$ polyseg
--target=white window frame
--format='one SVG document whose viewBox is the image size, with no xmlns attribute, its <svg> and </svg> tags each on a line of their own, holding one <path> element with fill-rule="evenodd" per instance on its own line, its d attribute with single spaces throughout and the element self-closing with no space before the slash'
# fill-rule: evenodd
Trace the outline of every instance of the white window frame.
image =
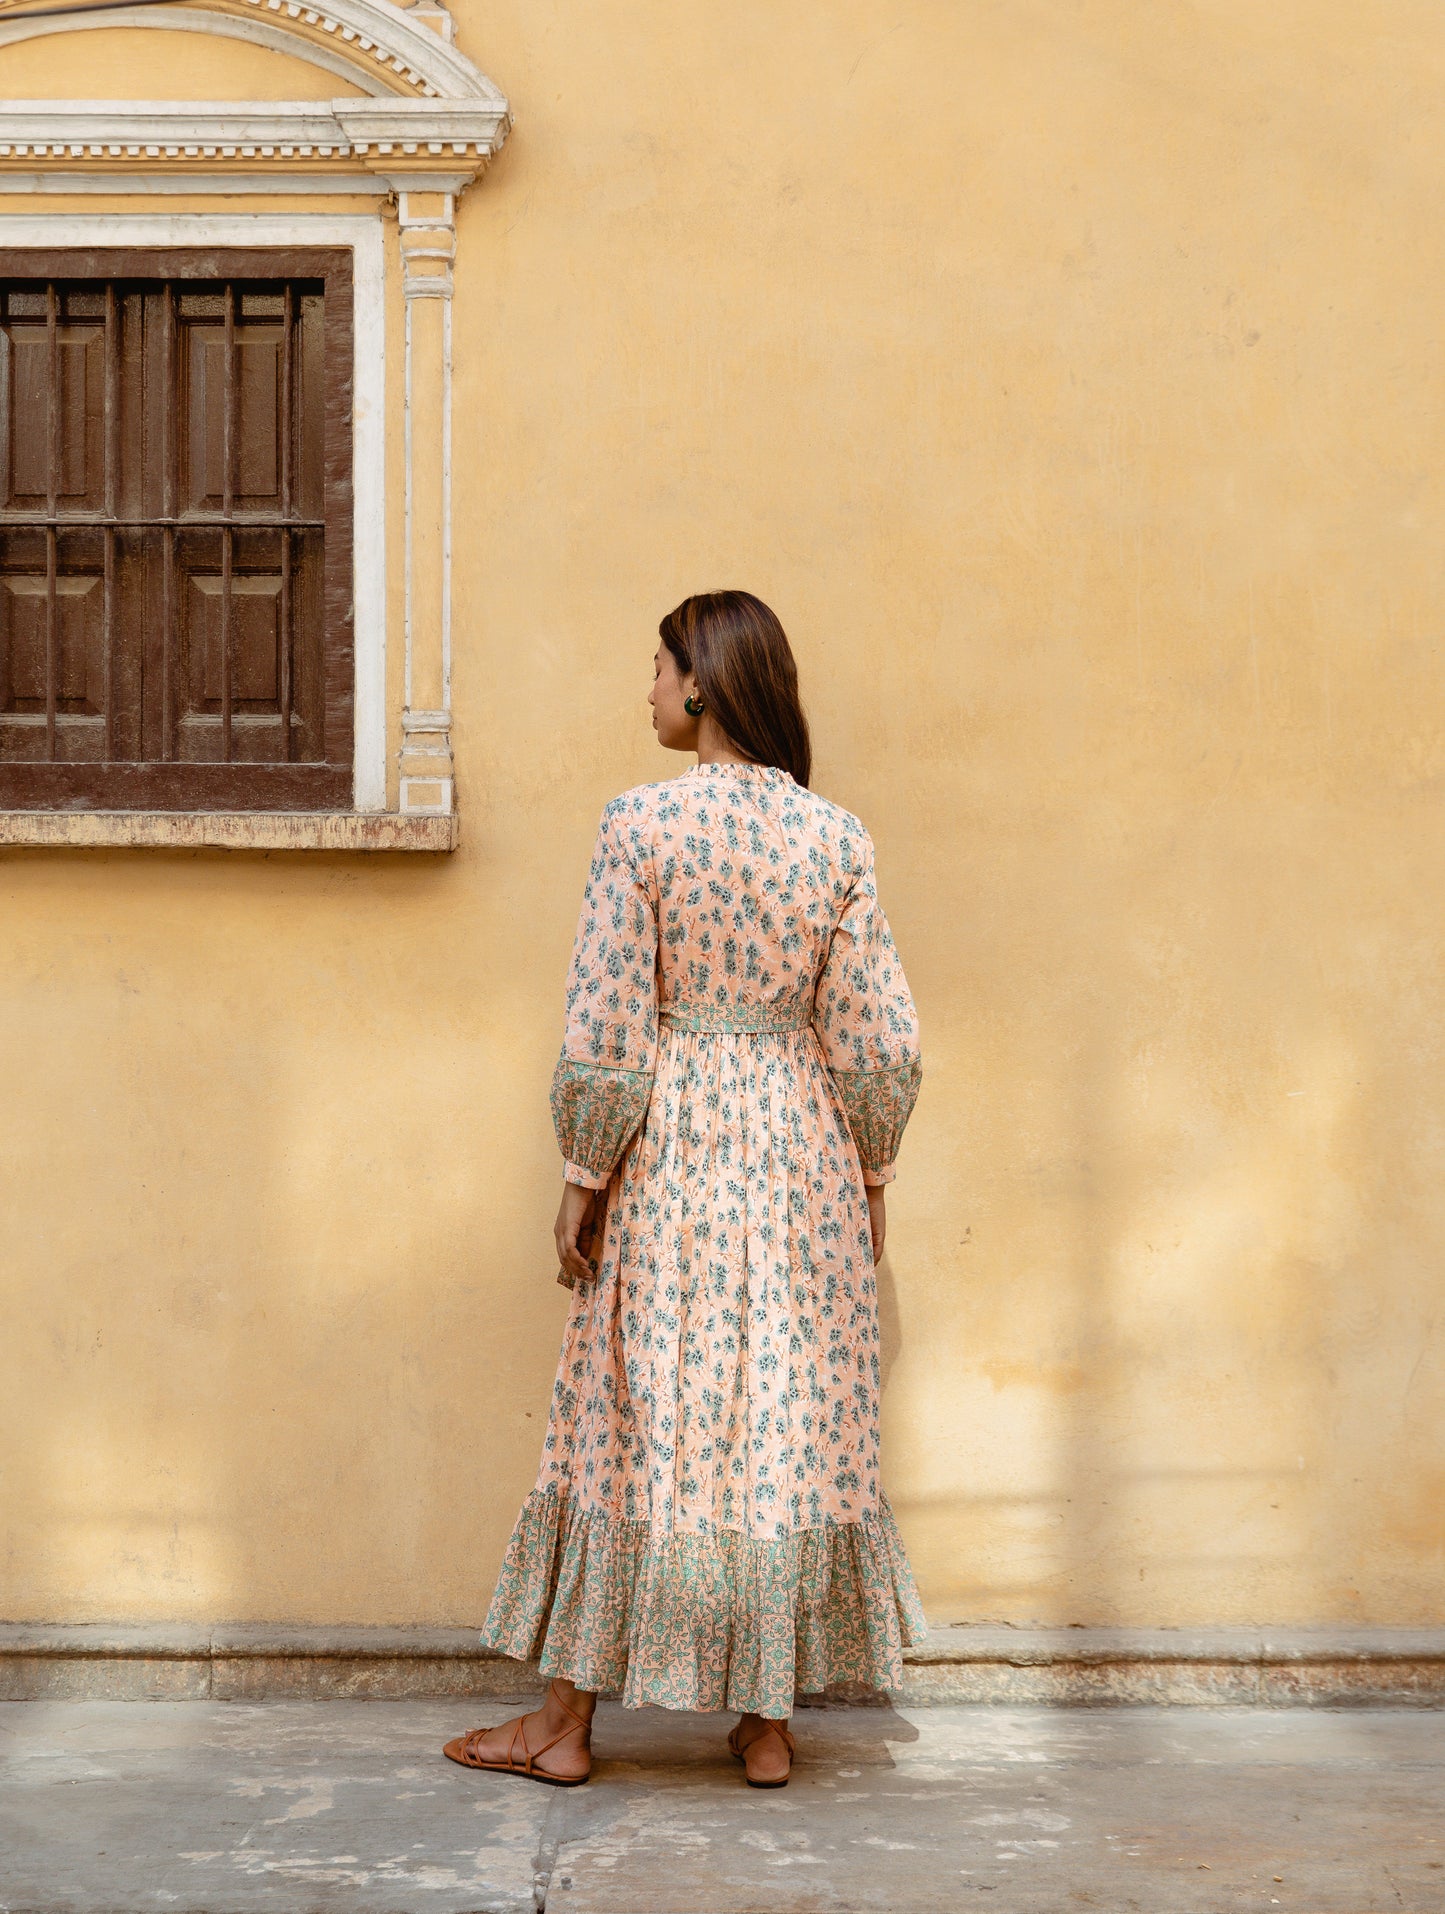
<svg viewBox="0 0 1445 1914">
<path fill-rule="evenodd" d="M 118 247 L 155 248 L 214 247 L 349 247 L 353 260 L 354 332 L 352 435 L 354 652 L 354 745 L 352 809 L 361 813 L 385 811 L 387 799 L 386 730 L 386 609 L 385 422 L 386 360 L 383 235 L 378 220 L 362 215 L 301 214 L 284 216 L 209 214 L 0 215 L 0 246 L 7 250 Z"/>
</svg>

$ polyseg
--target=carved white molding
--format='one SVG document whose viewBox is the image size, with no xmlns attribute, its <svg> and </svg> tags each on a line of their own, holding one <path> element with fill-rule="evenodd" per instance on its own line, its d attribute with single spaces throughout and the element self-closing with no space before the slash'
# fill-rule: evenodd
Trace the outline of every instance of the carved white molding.
<svg viewBox="0 0 1445 1914">
<path fill-rule="evenodd" d="M 472 161 L 470 172 L 496 150 L 503 117 L 485 104 L 392 98 L 384 102 L 370 99 L 306 102 L 132 103 L 55 101 L 0 104 L 0 158 L 127 160 L 265 159 L 279 161 L 360 158 L 373 167 L 397 157 Z"/>
<path fill-rule="evenodd" d="M 398 81 L 426 97 L 484 100 L 506 113 L 506 97 L 433 24 L 442 10 L 433 5 L 404 8 L 386 0 L 327 0 L 315 7 L 298 0 L 172 0 L 163 17 L 139 7 L 25 19 L 23 14 L 0 20 L 0 45 L 61 32 L 88 32 L 139 24 L 164 30 L 178 30 L 178 20 L 195 30 L 277 46 L 274 31 L 256 31 L 271 19 L 284 35 L 284 50 L 300 58 L 308 58 L 308 47 L 334 46 L 356 83 L 373 92 L 376 77 L 394 92 Z"/>
<path fill-rule="evenodd" d="M 0 101 L 0 190 L 16 164 L 49 159 L 131 175 L 148 172 L 147 185 L 159 191 L 187 191 L 195 174 L 262 164 L 284 173 L 300 162 L 337 168 L 337 191 L 353 190 L 356 161 L 371 171 L 445 171 L 466 182 L 501 148 L 512 123 L 505 95 L 453 44 L 451 19 L 435 0 L 407 9 L 386 0 L 329 0 L 312 7 L 295 0 L 174 0 L 165 8 L 126 7 L 39 18 L 0 16 L 0 47 L 43 36 L 135 27 L 150 31 L 185 31 L 237 38 L 287 53 L 359 88 L 364 96 L 276 102 L 174 100 L 128 101 L 58 99 Z"/>
<path fill-rule="evenodd" d="M 398 190 L 398 221 L 403 271 L 405 382 L 404 476 L 405 480 L 404 688 L 399 783 L 401 811 L 415 814 L 449 814 L 454 808 L 454 779 L 451 743 L 451 523 L 452 301 L 455 246 L 455 194 L 419 191 Z M 416 372 L 419 359 L 439 372 L 438 418 L 428 410 L 424 423 L 437 429 L 419 440 L 414 430 Z M 439 550 L 421 557 L 418 491 L 439 511 Z M 435 615 L 435 626 L 420 628 L 415 610 L 421 589 Z M 424 300 L 430 309 L 418 319 L 415 309 Z M 439 576 L 421 575 L 426 562 Z"/>
</svg>

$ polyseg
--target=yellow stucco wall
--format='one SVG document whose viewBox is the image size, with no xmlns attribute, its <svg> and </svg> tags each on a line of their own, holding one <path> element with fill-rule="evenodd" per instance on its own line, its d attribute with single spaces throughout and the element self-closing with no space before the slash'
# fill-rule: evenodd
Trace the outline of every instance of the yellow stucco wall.
<svg viewBox="0 0 1445 1914">
<path fill-rule="evenodd" d="M 0 1611 L 11 1617 L 475 1621 L 536 1462 L 564 1306 L 549 1247 L 559 1168 L 545 1105 L 572 926 L 597 810 L 624 785 L 680 768 L 653 744 L 644 703 L 657 617 L 690 589 L 742 583 L 777 606 L 798 649 L 823 791 L 862 814 L 923 1021 L 926 1079 L 893 1194 L 881 1288 L 888 1357 L 884 1470 L 932 1618 L 1150 1622 L 1440 1621 L 1445 1526 L 1440 948 L 1442 233 L 1441 33 L 1435 0 L 1212 0 L 1165 10 L 1117 0 L 628 4 L 467 0 L 460 43 L 512 98 L 517 131 L 461 209 L 457 274 L 456 731 L 464 842 L 453 858 L 19 852 L 0 857 L 0 1156 L 5 1186 Z"/>
</svg>

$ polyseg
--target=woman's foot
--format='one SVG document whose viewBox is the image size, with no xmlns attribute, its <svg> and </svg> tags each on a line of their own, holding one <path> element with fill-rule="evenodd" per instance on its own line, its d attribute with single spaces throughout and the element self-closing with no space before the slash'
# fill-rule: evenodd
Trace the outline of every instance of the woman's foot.
<svg viewBox="0 0 1445 1914">
<path fill-rule="evenodd" d="M 729 1749 L 744 1762 L 747 1784 L 759 1788 L 783 1787 L 788 1783 L 795 1745 L 785 1717 L 779 1720 L 747 1712 L 728 1738 Z"/>
<path fill-rule="evenodd" d="M 590 1727 L 596 1699 L 595 1692 L 581 1691 L 563 1677 L 550 1683 L 541 1709 L 506 1721 L 494 1727 L 471 1730 L 444 1745 L 444 1755 L 464 1766 L 518 1774 L 555 1785 L 580 1785 L 590 1775 Z"/>
</svg>

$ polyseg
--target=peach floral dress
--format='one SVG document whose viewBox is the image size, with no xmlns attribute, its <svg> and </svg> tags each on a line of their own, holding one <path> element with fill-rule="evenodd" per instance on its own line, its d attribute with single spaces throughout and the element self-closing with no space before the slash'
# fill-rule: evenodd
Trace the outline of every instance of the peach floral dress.
<svg viewBox="0 0 1445 1914">
<path fill-rule="evenodd" d="M 603 812 L 566 986 L 566 1032 L 551 1102 L 567 1179 L 602 1192 L 606 1210 L 592 1242 L 597 1278 L 573 1289 L 538 1479 L 515 1524 L 481 1640 L 587 1688 L 620 1689 L 626 1705 L 789 1714 L 795 1694 L 842 1680 L 896 1686 L 903 1644 L 922 1640 L 925 1619 L 879 1474 L 879 1336 L 865 1184 L 888 1182 L 922 1070 L 914 1005 L 875 889 L 872 841 L 858 820 L 771 766 L 705 765 L 621 795 Z"/>
</svg>

